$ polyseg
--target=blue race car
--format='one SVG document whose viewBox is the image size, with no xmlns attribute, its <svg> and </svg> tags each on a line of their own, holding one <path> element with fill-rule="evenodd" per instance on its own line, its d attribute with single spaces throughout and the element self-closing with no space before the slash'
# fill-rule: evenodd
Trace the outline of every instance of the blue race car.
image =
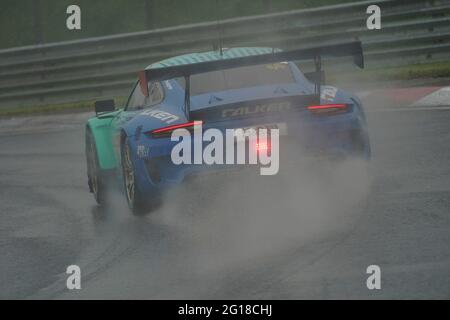
<svg viewBox="0 0 450 320">
<path fill-rule="evenodd" d="M 333 87 L 322 85 L 321 57 L 330 57 L 352 56 L 357 66 L 364 67 L 361 43 L 356 41 L 346 43 L 289 51 L 275 50 L 271 48 L 235 48 L 214 52 L 196 53 L 171 58 L 151 65 L 140 74 L 124 108 L 116 108 L 112 100 L 96 102 L 96 116 L 88 120 L 86 127 L 86 151 L 89 188 L 99 204 L 106 204 L 106 191 L 112 179 L 122 185 L 130 208 L 134 211 L 144 210 L 168 188 L 181 183 L 188 178 L 206 172 L 215 172 L 229 168 L 229 164 L 178 164 L 173 161 L 172 152 L 177 143 L 171 136 L 178 128 L 192 133 L 200 123 L 204 131 L 213 128 L 225 133 L 228 129 L 251 128 L 279 128 L 281 155 L 284 150 L 302 149 L 312 154 L 317 152 L 343 156 L 353 156 L 370 159 L 370 146 L 365 117 L 360 100 L 355 96 Z M 294 62 L 299 60 L 314 60 L 317 71 L 304 75 Z"/>
</svg>

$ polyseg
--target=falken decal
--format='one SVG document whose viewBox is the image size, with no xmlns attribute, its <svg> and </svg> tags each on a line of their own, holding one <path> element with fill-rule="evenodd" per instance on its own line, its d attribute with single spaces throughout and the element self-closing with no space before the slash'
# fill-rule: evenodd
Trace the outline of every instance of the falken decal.
<svg viewBox="0 0 450 320">
<path fill-rule="evenodd" d="M 179 120 L 180 118 L 177 116 L 167 112 L 156 109 L 150 109 L 141 113 L 141 115 L 144 115 L 152 117 L 160 120 L 168 124 L 170 124 Z"/>
<path fill-rule="evenodd" d="M 222 118 L 234 117 L 253 114 L 273 112 L 289 111 L 291 108 L 291 102 L 278 102 L 276 103 L 263 104 L 252 106 L 247 106 L 243 107 L 226 109 L 222 111 Z"/>
</svg>

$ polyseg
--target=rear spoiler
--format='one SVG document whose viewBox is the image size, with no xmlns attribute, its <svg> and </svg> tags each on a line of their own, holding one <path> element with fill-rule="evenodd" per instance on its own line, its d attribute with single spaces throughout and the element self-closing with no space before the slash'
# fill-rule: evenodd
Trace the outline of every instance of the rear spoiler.
<svg viewBox="0 0 450 320">
<path fill-rule="evenodd" d="M 185 98 L 185 112 L 188 119 L 190 111 L 190 76 L 197 74 L 254 65 L 267 64 L 289 61 L 310 60 L 314 60 L 316 68 L 316 77 L 314 77 L 316 88 L 315 93 L 320 96 L 320 88 L 322 76 L 321 61 L 322 57 L 339 57 L 352 56 L 355 64 L 360 68 L 364 68 L 364 59 L 362 45 L 360 41 L 352 41 L 343 43 L 313 47 L 288 51 L 274 51 L 273 53 L 210 61 L 189 64 L 148 69 L 139 73 L 140 87 L 143 94 L 148 97 L 148 82 L 157 81 L 162 81 L 182 77 L 186 79 Z"/>
</svg>

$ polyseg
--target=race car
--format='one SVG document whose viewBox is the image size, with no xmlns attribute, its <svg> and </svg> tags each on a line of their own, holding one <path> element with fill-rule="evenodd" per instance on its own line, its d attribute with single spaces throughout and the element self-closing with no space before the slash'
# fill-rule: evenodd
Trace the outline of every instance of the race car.
<svg viewBox="0 0 450 320">
<path fill-rule="evenodd" d="M 183 55 L 153 63 L 140 73 L 124 107 L 116 108 L 113 100 L 98 101 L 95 106 L 96 116 L 88 120 L 86 127 L 86 149 L 88 184 L 98 204 L 103 205 L 107 202 L 106 191 L 110 184 L 115 183 L 121 185 L 130 209 L 135 212 L 145 211 L 167 190 L 193 176 L 206 172 L 217 172 L 231 166 L 220 164 L 178 164 L 173 161 L 172 152 L 176 142 L 171 135 L 179 128 L 191 133 L 199 123 L 206 129 L 214 128 L 222 132 L 229 129 L 250 128 L 280 128 L 280 148 L 306 150 L 312 154 L 316 152 L 358 157 L 368 160 L 370 156 L 370 146 L 366 120 L 361 102 L 357 97 L 334 87 L 323 85 L 322 57 L 336 57 L 351 56 L 359 68 L 364 66 L 362 47 L 359 40 L 338 44 L 287 51 L 272 48 L 250 47 L 223 49 L 216 51 Z M 316 70 L 304 75 L 295 62 L 313 59 Z"/>
</svg>

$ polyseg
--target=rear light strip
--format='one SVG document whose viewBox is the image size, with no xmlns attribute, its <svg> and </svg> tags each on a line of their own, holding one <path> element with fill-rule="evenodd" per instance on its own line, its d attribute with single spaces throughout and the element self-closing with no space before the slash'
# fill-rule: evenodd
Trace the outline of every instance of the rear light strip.
<svg viewBox="0 0 450 320">
<path fill-rule="evenodd" d="M 323 105 L 316 105 L 308 106 L 307 109 L 313 113 L 326 113 L 341 112 L 347 110 L 348 106 L 347 104 L 327 104 Z"/>
<path fill-rule="evenodd" d="M 191 121 L 189 122 L 160 128 L 145 132 L 145 134 L 150 135 L 157 137 L 163 137 L 169 135 L 177 129 L 185 128 L 186 129 L 191 129 L 196 126 L 202 125 L 203 121 Z M 311 105 L 306 108 L 313 113 L 331 113 L 335 112 L 344 111 L 348 108 L 348 104 L 327 104 L 323 105 Z"/>
<path fill-rule="evenodd" d="M 150 134 L 156 136 L 166 136 L 170 134 L 177 129 L 188 129 L 192 128 L 196 126 L 202 125 L 202 121 L 192 121 L 190 122 L 184 123 L 165 127 L 145 132 L 146 135 Z"/>
<path fill-rule="evenodd" d="M 343 109 L 347 108 L 347 105 L 345 104 L 328 104 L 324 105 L 319 105 L 307 106 L 308 110 L 312 110 L 327 109 Z"/>
</svg>

